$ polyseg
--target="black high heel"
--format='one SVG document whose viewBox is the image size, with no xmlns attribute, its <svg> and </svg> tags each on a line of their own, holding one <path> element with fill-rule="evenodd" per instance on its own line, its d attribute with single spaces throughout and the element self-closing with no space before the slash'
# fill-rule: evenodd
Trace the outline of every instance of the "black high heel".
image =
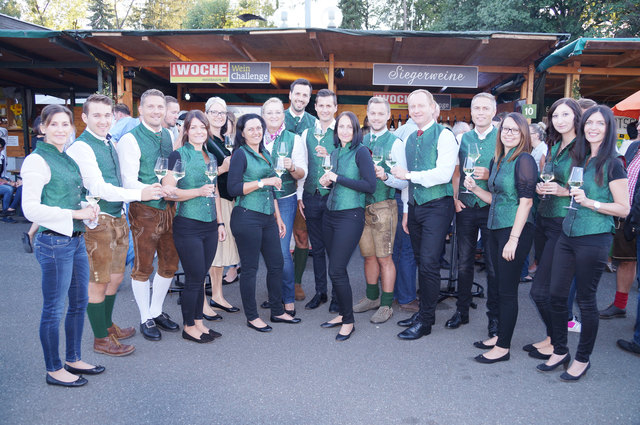
<svg viewBox="0 0 640 425">
<path fill-rule="evenodd" d="M 544 363 L 537 365 L 537 370 L 543 372 L 547 372 L 555 370 L 558 366 L 562 364 L 565 370 L 567 369 L 571 360 L 571 356 L 568 352 L 565 357 L 563 359 L 552 365 L 548 365 Z"/>
<path fill-rule="evenodd" d="M 579 380 L 582 376 L 586 375 L 586 374 L 589 369 L 591 364 L 589 362 L 586 367 L 582 373 L 576 376 L 572 375 L 565 371 L 560 377 L 561 380 L 569 382 L 574 382 Z"/>
</svg>

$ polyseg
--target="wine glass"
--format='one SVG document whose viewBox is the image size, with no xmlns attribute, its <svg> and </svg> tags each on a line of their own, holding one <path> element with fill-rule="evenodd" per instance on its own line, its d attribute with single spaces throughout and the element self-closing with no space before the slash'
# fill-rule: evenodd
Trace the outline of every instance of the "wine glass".
<svg viewBox="0 0 640 425">
<path fill-rule="evenodd" d="M 396 166 L 397 163 L 390 150 L 387 155 L 385 157 L 385 162 L 386 164 L 389 168 L 390 169 Z"/>
<path fill-rule="evenodd" d="M 232 151 L 234 146 L 234 142 L 232 138 L 231 138 L 227 135 L 226 137 L 225 135 L 225 140 L 224 145 L 225 143 L 225 148 L 231 152 Z"/>
<path fill-rule="evenodd" d="M 275 172 L 280 179 L 282 176 L 286 171 L 284 164 L 284 157 L 278 157 L 276 164 L 275 171 Z M 281 189 L 274 189 L 277 191 L 283 191 L 282 187 Z"/>
<path fill-rule="evenodd" d="M 471 156 L 467 156 L 469 157 L 466 157 L 464 163 L 463 170 L 466 176 L 472 177 L 475 170 L 475 161 Z M 473 192 L 469 191 L 465 186 L 465 190 L 461 193 L 471 193 Z"/>
<path fill-rule="evenodd" d="M 314 132 L 314 137 L 316 138 L 317 142 L 317 146 L 321 146 L 320 142 L 324 136 L 324 134 L 320 125 L 321 124 L 317 124 L 315 127 Z M 316 156 L 320 157 L 321 156 L 320 153 L 316 153 Z"/>
<path fill-rule="evenodd" d="M 287 157 L 288 153 L 286 144 L 282 142 L 281 142 L 277 152 L 278 156 L 278 157 L 283 158 Z"/>
<path fill-rule="evenodd" d="M 217 176 L 217 162 L 215 158 L 211 158 L 209 162 L 206 167 L 205 174 L 209 179 L 211 184 L 213 185 L 214 181 Z M 215 187 L 213 192 L 207 197 L 215 197 Z"/>
<path fill-rule="evenodd" d="M 165 177 L 168 171 L 168 160 L 167 158 L 159 157 L 156 161 L 154 168 L 154 172 L 155 174 L 159 180 L 159 182 L 161 182 L 163 177 Z"/>
<path fill-rule="evenodd" d="M 174 178 L 176 180 L 176 184 L 177 186 L 177 182 L 185 176 L 185 169 L 184 164 L 181 160 L 177 159 L 172 169 L 172 174 Z M 177 198 L 177 194 L 176 196 L 175 194 L 170 197 L 173 198 Z"/>
<path fill-rule="evenodd" d="M 472 159 L 474 163 L 480 158 L 480 154 L 478 146 L 476 143 L 471 143 L 469 146 L 468 156 Z"/>
<path fill-rule="evenodd" d="M 376 146 L 373 148 L 372 157 L 373 161 L 377 167 L 383 158 L 383 150 L 381 146 Z"/>
<path fill-rule="evenodd" d="M 572 188 L 579 188 L 583 183 L 583 167 L 573 167 L 568 181 L 568 185 Z M 578 209 L 573 206 L 573 195 L 571 198 L 570 205 L 564 208 L 576 210 Z"/>
<path fill-rule="evenodd" d="M 325 175 L 332 169 L 331 158 L 330 156 L 325 156 L 323 159 L 322 163 L 322 167 Z M 325 189 L 329 189 L 329 187 L 323 185 L 322 188 Z"/>
<path fill-rule="evenodd" d="M 90 192 L 92 191 L 87 191 L 86 195 L 86 199 L 88 204 L 93 207 L 96 207 L 101 198 L 100 195 Z"/>
<path fill-rule="evenodd" d="M 544 166 L 540 176 L 544 183 L 547 183 L 553 180 L 555 176 L 554 175 L 554 165 L 553 161 L 549 161 L 544 164 Z M 540 198 L 543 199 L 548 199 L 548 197 L 546 193 Z"/>
</svg>

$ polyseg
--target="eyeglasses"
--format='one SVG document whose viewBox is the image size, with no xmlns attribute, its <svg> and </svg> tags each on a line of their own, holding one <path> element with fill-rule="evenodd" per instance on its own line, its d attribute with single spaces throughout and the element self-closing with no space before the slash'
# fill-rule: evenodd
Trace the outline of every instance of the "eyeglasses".
<svg viewBox="0 0 640 425">
<path fill-rule="evenodd" d="M 511 128 L 503 127 L 502 130 L 503 133 L 508 134 L 518 135 L 520 134 L 520 130 L 517 128 Z"/>
<path fill-rule="evenodd" d="M 282 115 L 285 113 L 282 111 L 267 111 L 269 112 L 265 112 L 264 115 L 271 116 L 277 116 Z"/>
<path fill-rule="evenodd" d="M 222 111 L 216 111 L 211 110 L 207 111 L 207 114 L 220 117 L 226 115 L 226 112 Z"/>
</svg>

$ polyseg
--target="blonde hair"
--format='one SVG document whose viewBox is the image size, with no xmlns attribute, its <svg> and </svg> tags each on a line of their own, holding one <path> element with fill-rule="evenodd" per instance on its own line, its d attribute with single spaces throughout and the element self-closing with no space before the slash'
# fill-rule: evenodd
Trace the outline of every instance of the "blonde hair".
<svg viewBox="0 0 640 425">
<path fill-rule="evenodd" d="M 226 112 L 227 106 L 226 102 L 221 98 L 219 97 L 212 97 L 207 100 L 207 101 L 205 105 L 205 112 L 208 112 L 211 107 L 216 103 L 224 107 L 224 108 Z"/>
<path fill-rule="evenodd" d="M 284 105 L 280 98 L 274 97 L 270 97 L 272 98 L 267 99 L 261 108 L 261 114 L 264 115 L 265 111 L 265 109 L 268 105 L 273 103 L 278 104 L 282 107 L 282 108 L 284 112 Z"/>
<path fill-rule="evenodd" d="M 390 105 L 387 99 L 383 97 L 379 96 L 374 96 L 369 99 L 367 106 L 367 110 L 368 110 L 370 105 L 373 104 L 384 104 L 386 107 L 387 113 L 390 113 Z"/>
</svg>

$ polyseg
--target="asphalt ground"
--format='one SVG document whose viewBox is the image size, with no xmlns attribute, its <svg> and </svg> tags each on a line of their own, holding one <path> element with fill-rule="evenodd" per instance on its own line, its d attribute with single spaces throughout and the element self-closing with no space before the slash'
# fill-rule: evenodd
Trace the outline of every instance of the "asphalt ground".
<svg viewBox="0 0 640 425">
<path fill-rule="evenodd" d="M 33 254 L 24 253 L 19 236 L 29 228 L 25 222 L 15 224 L 0 223 L 0 287 L 2 291 L 0 314 L 0 423 L 13 424 L 489 424 L 640 424 L 640 387 L 637 376 L 640 371 L 640 358 L 617 349 L 616 339 L 632 337 L 637 298 L 637 285 L 630 293 L 627 318 L 601 321 L 590 372 L 576 384 L 559 381 L 560 371 L 543 374 L 534 369 L 540 361 L 529 357 L 520 347 L 544 338 L 544 329 L 529 298 L 529 284 L 520 284 L 520 307 L 510 361 L 491 365 L 478 364 L 472 358 L 481 352 L 471 344 L 486 337 L 485 299 L 475 298 L 479 309 L 471 311 L 471 322 L 456 330 L 444 329 L 444 322 L 455 312 L 455 300 L 449 299 L 439 304 L 432 334 L 416 341 L 399 341 L 397 321 L 410 315 L 395 308 L 392 320 L 378 326 L 368 322 L 373 311 L 356 315 L 356 331 L 349 341 L 338 343 L 334 339 L 338 329 L 323 330 L 318 325 L 334 316 L 328 312 L 328 303 L 313 311 L 304 310 L 304 302 L 296 302 L 300 325 L 274 324 L 272 333 L 262 334 L 248 328 L 243 313 L 223 314 L 225 320 L 208 324 L 224 335 L 212 343 L 199 345 L 182 339 L 179 333 L 164 332 L 161 342 L 145 341 L 140 334 L 125 342 L 135 344 L 137 351 L 128 357 L 115 358 L 92 352 L 93 335 L 87 319 L 83 339 L 83 360 L 104 365 L 107 371 L 97 376 L 89 376 L 86 387 L 70 389 L 45 385 L 45 370 L 38 333 L 42 302 L 40 268 Z M 139 325 L 139 315 L 127 276 L 117 297 L 114 318 L 119 326 Z M 349 267 L 355 302 L 364 295 L 363 261 L 356 249 Z M 615 288 L 615 274 L 605 273 L 600 283 L 598 304 L 602 309 L 612 301 Z M 167 296 L 164 310 L 180 323 L 181 315 L 176 294 Z M 314 288 L 312 264 L 309 260 L 302 284 L 309 300 Z M 241 307 L 238 283 L 223 287 L 228 301 Z M 257 294 L 258 303 L 265 299 L 264 268 L 261 264 Z M 569 332 L 570 353 L 575 354 L 579 335 Z M 61 327 L 61 356 L 64 352 L 64 332 Z M 476 281 L 484 285 L 484 275 L 478 272 Z M 268 320 L 268 310 L 260 310 L 262 318 Z"/>
</svg>

